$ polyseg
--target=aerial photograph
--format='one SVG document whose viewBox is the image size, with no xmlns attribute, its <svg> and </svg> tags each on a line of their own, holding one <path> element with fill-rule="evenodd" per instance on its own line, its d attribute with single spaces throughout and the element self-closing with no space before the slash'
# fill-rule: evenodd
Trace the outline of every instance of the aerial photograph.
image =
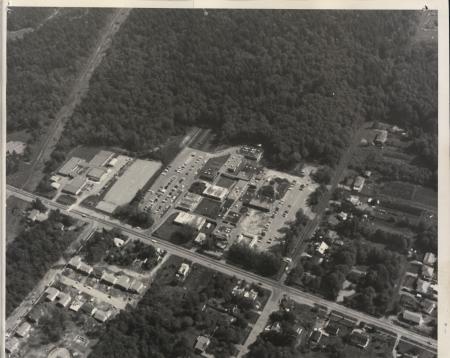
<svg viewBox="0 0 450 358">
<path fill-rule="evenodd" d="M 388 10 L 167 9 L 10 7 L 7 14 L 6 292 L 5 355 L 13 358 L 437 358 L 438 257 L 437 252 L 438 142 L 438 10 Z"/>
</svg>

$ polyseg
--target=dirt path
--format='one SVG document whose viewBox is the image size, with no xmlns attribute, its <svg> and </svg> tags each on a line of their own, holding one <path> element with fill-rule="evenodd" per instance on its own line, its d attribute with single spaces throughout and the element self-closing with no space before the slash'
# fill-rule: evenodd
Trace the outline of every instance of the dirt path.
<svg viewBox="0 0 450 358">
<path fill-rule="evenodd" d="M 47 130 L 46 136 L 42 139 L 37 156 L 34 158 L 28 171 L 27 179 L 21 187 L 28 190 L 33 191 L 42 178 L 43 174 L 44 163 L 48 160 L 63 131 L 65 125 L 67 121 L 72 115 L 76 107 L 87 92 L 92 74 L 100 63 L 106 51 L 109 47 L 112 39 L 129 15 L 131 9 L 118 9 L 111 17 L 111 19 L 102 32 L 94 48 L 92 53 L 75 81 L 71 90 L 62 108 L 56 113 L 54 121 Z"/>
</svg>

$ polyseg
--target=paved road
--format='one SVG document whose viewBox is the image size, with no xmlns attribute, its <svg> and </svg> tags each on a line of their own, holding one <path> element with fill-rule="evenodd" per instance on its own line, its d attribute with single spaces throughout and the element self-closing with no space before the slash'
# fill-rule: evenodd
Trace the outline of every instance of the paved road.
<svg viewBox="0 0 450 358">
<path fill-rule="evenodd" d="M 299 303 L 310 305 L 318 304 L 353 318 L 395 333 L 396 334 L 433 349 L 437 349 L 437 342 L 432 339 L 411 331 L 399 326 L 395 326 L 390 322 L 384 319 L 371 316 L 366 314 L 324 299 L 292 287 L 287 286 L 282 283 L 272 279 L 264 277 L 189 250 L 166 241 L 158 240 L 137 230 L 111 220 L 98 217 L 79 209 L 75 209 L 68 211 L 64 205 L 50 201 L 41 197 L 39 198 L 49 207 L 55 209 L 59 209 L 64 213 L 80 220 L 93 220 L 99 227 L 112 228 L 117 228 L 121 230 L 132 238 L 140 240 L 147 243 L 152 242 L 164 249 L 170 254 L 176 255 L 223 273 L 232 276 L 257 284 L 264 288 L 274 291 L 280 291 L 287 294 L 294 300 Z M 39 196 L 8 185 L 7 191 L 24 200 L 31 201 Z"/>
<path fill-rule="evenodd" d="M 304 251 L 304 246 L 305 242 L 314 232 L 320 224 L 323 214 L 329 205 L 332 194 L 337 187 L 342 178 L 343 174 L 349 163 L 353 155 L 354 151 L 359 144 L 361 140 L 363 132 L 363 128 L 358 128 L 349 147 L 343 154 L 339 163 L 334 172 L 334 174 L 328 187 L 328 191 L 322 196 L 315 210 L 316 214 L 315 218 L 313 220 L 309 221 L 302 233 L 301 233 L 292 253 L 292 257 L 294 262 L 298 259 L 300 254 Z"/>
<path fill-rule="evenodd" d="M 76 79 L 69 94 L 60 110 L 56 113 L 55 118 L 46 132 L 46 138 L 44 138 L 41 144 L 37 155 L 32 162 L 28 172 L 28 177 L 22 187 L 30 190 L 34 190 L 34 186 L 38 183 L 41 177 L 40 170 L 53 151 L 54 146 L 56 145 L 63 130 L 66 122 L 71 116 L 74 110 L 88 90 L 89 81 L 96 67 L 100 64 L 105 53 L 111 44 L 111 40 L 128 16 L 130 9 L 117 9 L 109 22 L 102 32 L 98 41 L 86 63 Z"/>
</svg>

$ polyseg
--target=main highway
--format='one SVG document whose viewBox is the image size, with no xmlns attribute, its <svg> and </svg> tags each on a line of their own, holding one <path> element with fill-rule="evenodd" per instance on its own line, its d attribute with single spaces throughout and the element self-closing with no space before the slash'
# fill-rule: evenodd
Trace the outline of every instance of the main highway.
<svg viewBox="0 0 450 358">
<path fill-rule="evenodd" d="M 52 209 L 58 209 L 65 214 L 80 220 L 91 220 L 96 223 L 98 227 L 111 228 L 116 228 L 129 235 L 131 238 L 138 239 L 144 242 L 156 244 L 169 253 L 181 257 L 194 263 L 197 263 L 223 273 L 232 276 L 257 284 L 264 288 L 274 291 L 285 293 L 296 302 L 309 305 L 318 305 L 326 307 L 329 311 L 335 311 L 345 316 L 360 322 L 364 322 L 370 325 L 378 327 L 391 332 L 395 335 L 409 340 L 429 350 L 437 350 L 437 344 L 436 340 L 418 334 L 400 326 L 396 326 L 391 322 L 382 318 L 377 318 L 316 296 L 292 287 L 287 286 L 281 282 L 255 274 L 218 260 L 208 257 L 166 241 L 157 239 L 127 225 L 103 215 L 81 208 L 71 208 L 7 184 L 7 191 L 9 195 L 13 195 L 23 200 L 30 202 L 38 198 L 47 206 Z"/>
</svg>

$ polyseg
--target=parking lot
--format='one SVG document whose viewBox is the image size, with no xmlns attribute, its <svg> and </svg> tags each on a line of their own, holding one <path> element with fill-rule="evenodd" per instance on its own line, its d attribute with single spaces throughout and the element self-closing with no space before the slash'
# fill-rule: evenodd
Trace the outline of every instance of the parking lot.
<svg viewBox="0 0 450 358">
<path fill-rule="evenodd" d="M 160 220 L 169 210 L 175 206 L 177 201 L 181 198 L 195 180 L 198 170 L 203 166 L 210 155 L 209 154 L 188 148 L 184 148 L 179 154 L 172 163 L 165 168 L 152 186 L 147 192 L 140 205 L 146 212 L 151 212 L 156 222 Z"/>
</svg>

